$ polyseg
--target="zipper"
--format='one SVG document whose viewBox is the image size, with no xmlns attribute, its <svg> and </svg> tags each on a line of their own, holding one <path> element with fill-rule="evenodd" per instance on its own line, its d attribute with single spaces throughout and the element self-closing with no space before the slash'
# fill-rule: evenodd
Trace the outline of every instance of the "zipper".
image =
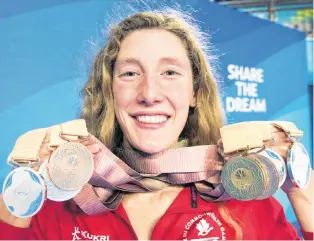
<svg viewBox="0 0 314 241">
<path fill-rule="evenodd" d="M 194 185 L 192 185 L 190 186 L 191 198 L 191 207 L 193 208 L 197 208 L 198 204 L 197 199 L 197 192 Z"/>
</svg>

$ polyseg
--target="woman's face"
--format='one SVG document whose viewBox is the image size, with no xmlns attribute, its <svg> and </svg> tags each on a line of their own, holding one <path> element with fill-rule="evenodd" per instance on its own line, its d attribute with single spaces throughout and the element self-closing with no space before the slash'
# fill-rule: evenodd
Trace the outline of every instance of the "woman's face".
<svg viewBox="0 0 314 241">
<path fill-rule="evenodd" d="M 191 65 L 186 51 L 180 39 L 173 34 L 165 30 L 150 29 L 136 31 L 127 36 L 122 42 L 120 50 L 115 64 L 113 85 L 114 103 L 115 112 L 117 119 L 125 137 L 129 141 L 131 145 L 140 150 L 147 153 L 154 153 L 159 152 L 167 148 L 176 142 L 186 123 L 190 106 L 194 106 L 194 97 Z"/>
</svg>

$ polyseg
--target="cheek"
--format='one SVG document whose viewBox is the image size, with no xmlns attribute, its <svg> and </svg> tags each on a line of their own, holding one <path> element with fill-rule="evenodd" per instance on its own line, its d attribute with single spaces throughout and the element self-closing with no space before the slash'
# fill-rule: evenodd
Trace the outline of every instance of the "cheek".
<svg viewBox="0 0 314 241">
<path fill-rule="evenodd" d="M 132 90 L 129 89 L 124 87 L 117 83 L 114 83 L 113 85 L 113 89 L 114 103 L 116 114 L 120 114 L 118 113 L 126 109 L 132 102 L 134 98 L 134 94 Z"/>
<path fill-rule="evenodd" d="M 170 91 L 169 89 L 168 95 L 173 105 L 178 111 L 181 110 L 185 111 L 189 109 L 190 104 L 193 97 L 193 91 L 192 84 L 187 85 L 181 84 L 183 85 L 178 85 L 174 86 Z"/>
<path fill-rule="evenodd" d="M 114 112 L 118 122 L 123 131 L 125 129 L 127 125 L 125 120 L 126 114 L 126 110 L 129 103 L 129 99 L 127 95 L 125 95 L 125 89 L 124 89 L 118 86 L 120 85 L 114 84 L 113 85 L 114 106 Z"/>
</svg>

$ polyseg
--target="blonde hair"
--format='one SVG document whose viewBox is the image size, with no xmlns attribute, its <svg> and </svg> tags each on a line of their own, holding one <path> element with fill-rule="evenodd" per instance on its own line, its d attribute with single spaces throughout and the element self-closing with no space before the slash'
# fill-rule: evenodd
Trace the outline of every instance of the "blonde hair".
<svg viewBox="0 0 314 241">
<path fill-rule="evenodd" d="M 162 29 L 170 32 L 179 37 L 185 47 L 192 66 L 193 76 L 193 87 L 196 94 L 196 107 L 190 108 L 188 119 L 186 125 L 183 130 L 181 136 L 189 140 L 189 145 L 203 145 L 216 144 L 220 136 L 219 130 L 223 125 L 224 119 L 224 115 L 219 96 L 216 82 L 209 64 L 209 57 L 206 55 L 207 49 L 204 43 L 206 43 L 204 35 L 193 21 L 191 17 L 174 10 L 168 10 L 166 11 L 161 11 L 141 12 L 130 16 L 111 28 L 107 42 L 104 47 L 98 54 L 92 67 L 92 71 L 86 84 L 82 90 L 84 101 L 81 117 L 86 120 L 89 131 L 99 139 L 110 149 L 114 152 L 121 142 L 123 134 L 117 122 L 114 111 L 112 85 L 113 73 L 116 59 L 120 49 L 121 42 L 132 32 L 143 29 Z M 232 226 L 236 231 L 236 239 L 242 238 L 242 231 L 239 225 L 230 218 L 226 208 L 219 203 L 218 208 L 224 220 Z"/>
</svg>

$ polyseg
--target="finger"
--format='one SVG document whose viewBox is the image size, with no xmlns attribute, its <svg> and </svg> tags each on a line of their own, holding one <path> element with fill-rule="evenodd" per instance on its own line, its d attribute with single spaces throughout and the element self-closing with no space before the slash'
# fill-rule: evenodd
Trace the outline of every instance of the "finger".
<svg viewBox="0 0 314 241">
<path fill-rule="evenodd" d="M 85 140 L 84 140 L 80 143 L 86 146 L 91 145 L 96 143 L 97 138 L 92 135 L 88 135 L 90 136 Z"/>
<path fill-rule="evenodd" d="M 53 151 L 49 149 L 47 144 L 43 143 L 40 149 L 39 153 L 39 157 L 41 160 L 48 159 L 51 155 Z"/>
<path fill-rule="evenodd" d="M 289 139 L 281 139 L 277 138 L 276 141 L 272 146 L 281 146 L 290 147 L 292 143 Z"/>
<path fill-rule="evenodd" d="M 48 128 L 46 134 L 44 138 L 43 143 L 47 143 L 51 140 L 50 139 L 52 128 L 50 128 L 52 127 Z"/>
<path fill-rule="evenodd" d="M 275 126 L 271 125 L 271 132 L 273 133 L 280 132 L 284 132 L 282 129 Z"/>
<path fill-rule="evenodd" d="M 48 146 L 49 140 L 48 138 L 48 141 L 46 141 L 42 142 L 41 146 L 40 147 L 39 153 L 44 154 L 48 153 L 52 153 L 52 151 L 53 150 L 49 149 L 49 144 Z"/>
<path fill-rule="evenodd" d="M 86 146 L 89 151 L 93 154 L 95 154 L 99 152 L 100 150 L 100 146 L 97 144 L 94 144 Z"/>
<path fill-rule="evenodd" d="M 285 132 L 281 131 L 279 132 L 273 132 L 272 135 L 275 139 L 288 139 L 288 137 Z"/>
<path fill-rule="evenodd" d="M 272 134 L 276 141 L 276 142 L 279 141 L 287 142 L 291 143 L 291 141 L 286 132 L 279 128 L 272 126 Z"/>
</svg>

